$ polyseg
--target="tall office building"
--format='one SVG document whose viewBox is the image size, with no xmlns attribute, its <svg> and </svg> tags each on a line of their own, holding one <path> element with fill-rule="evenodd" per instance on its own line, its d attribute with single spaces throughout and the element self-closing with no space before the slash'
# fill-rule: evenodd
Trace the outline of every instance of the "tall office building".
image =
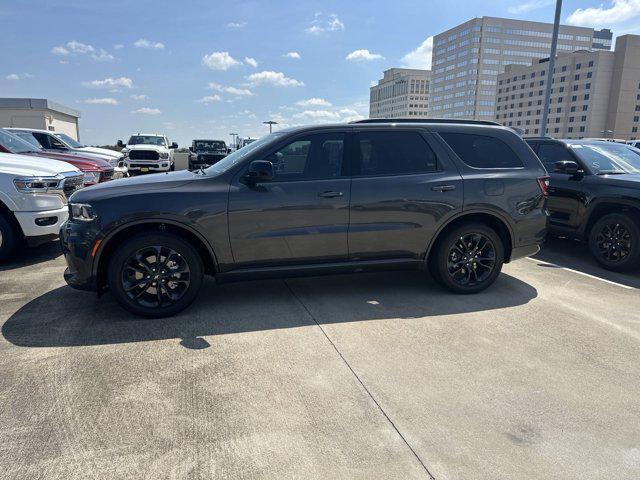
<svg viewBox="0 0 640 480">
<path fill-rule="evenodd" d="M 426 118 L 429 104 L 429 96 L 431 72 L 427 70 L 392 68 L 385 71 L 382 79 L 378 81 L 378 85 L 370 87 L 370 118 Z"/>
<path fill-rule="evenodd" d="M 640 138 L 638 130 L 640 126 L 640 35 L 625 35 L 617 38 L 614 51 L 594 51 L 560 52 L 556 59 L 548 121 L 547 132 L 540 131 L 545 97 L 549 58 L 535 59 L 527 66 L 517 65 L 508 65 L 505 72 L 498 76 L 496 104 L 496 120 L 504 125 L 522 129 L 525 135 L 536 136 L 545 134 L 559 138 L 605 137 L 610 138 L 635 139 Z"/>
<path fill-rule="evenodd" d="M 482 17 L 471 20 L 435 36 L 432 66 L 431 102 L 430 116 L 443 118 L 494 119 L 497 76 L 504 71 L 505 66 L 511 64 L 529 65 L 533 58 L 549 57 L 553 24 L 491 17 Z M 576 50 L 610 50 L 612 35 L 610 30 L 595 31 L 591 28 L 567 26 L 561 25 L 559 33 L 558 52 L 572 52 Z"/>
</svg>

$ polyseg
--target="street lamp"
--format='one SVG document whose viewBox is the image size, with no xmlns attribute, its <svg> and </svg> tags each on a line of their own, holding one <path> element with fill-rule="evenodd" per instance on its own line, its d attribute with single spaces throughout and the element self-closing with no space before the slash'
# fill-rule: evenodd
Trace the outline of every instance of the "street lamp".
<svg viewBox="0 0 640 480">
<path fill-rule="evenodd" d="M 560 20 L 562 5 L 562 0 L 557 0 L 556 3 L 555 17 L 549 62 L 547 77 L 546 92 L 544 106 L 541 129 L 541 135 L 546 136 L 551 92 L 555 62 L 556 53 Z"/>
<path fill-rule="evenodd" d="M 278 122 L 270 120 L 271 121 L 266 121 L 262 123 L 265 124 L 269 125 L 270 135 L 272 132 L 272 126 L 278 124 Z"/>
</svg>

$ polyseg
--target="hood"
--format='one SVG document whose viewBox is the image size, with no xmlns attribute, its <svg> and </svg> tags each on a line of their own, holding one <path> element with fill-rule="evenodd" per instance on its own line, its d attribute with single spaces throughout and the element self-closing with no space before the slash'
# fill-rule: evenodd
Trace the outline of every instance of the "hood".
<svg viewBox="0 0 640 480">
<path fill-rule="evenodd" d="M 80 174 L 79 170 L 71 164 L 64 162 L 36 156 L 32 156 L 12 154 L 0 153 L 0 174 L 6 174 L 20 176 L 53 176 L 65 172 L 76 172 Z"/>
<path fill-rule="evenodd" d="M 49 151 L 45 152 L 37 152 L 33 154 L 34 156 L 43 157 L 66 162 L 74 166 L 83 171 L 91 171 L 100 170 L 98 171 L 110 170 L 113 168 L 110 163 L 105 160 L 95 157 L 94 158 L 77 155 L 73 155 L 61 153 L 56 153 Z"/>
<path fill-rule="evenodd" d="M 638 194 L 640 194 L 640 174 L 624 174 L 620 175 L 604 175 L 598 176 L 601 184 L 626 188 L 635 189 L 639 190 Z"/>
<path fill-rule="evenodd" d="M 147 144 L 137 144 L 135 145 L 130 145 L 132 146 L 127 145 L 126 147 L 129 151 L 136 150 L 148 150 L 160 152 L 165 152 L 169 149 L 167 147 Z"/>
<path fill-rule="evenodd" d="M 86 146 L 79 149 L 83 152 L 98 154 L 104 156 L 111 158 L 119 158 L 123 155 L 119 152 L 107 149 L 95 147 L 90 147 Z"/>
<path fill-rule="evenodd" d="M 74 194 L 72 201 L 80 203 L 124 195 L 135 194 L 140 194 L 146 191 L 151 191 L 164 190 L 178 187 L 198 177 L 197 173 L 186 170 L 172 172 L 158 173 L 126 178 L 118 179 L 84 188 Z"/>
</svg>

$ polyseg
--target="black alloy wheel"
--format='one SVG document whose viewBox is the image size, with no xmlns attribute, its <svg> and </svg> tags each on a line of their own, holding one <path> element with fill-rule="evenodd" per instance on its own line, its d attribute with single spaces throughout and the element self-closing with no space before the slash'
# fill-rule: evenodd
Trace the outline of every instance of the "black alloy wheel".
<svg viewBox="0 0 640 480">
<path fill-rule="evenodd" d="M 636 220 L 625 212 L 618 214 L 610 214 L 603 217 L 595 223 L 590 232 L 589 239 L 589 247 L 596 260 L 604 267 L 611 270 L 622 271 L 634 269 L 640 267 L 640 228 Z"/>
</svg>

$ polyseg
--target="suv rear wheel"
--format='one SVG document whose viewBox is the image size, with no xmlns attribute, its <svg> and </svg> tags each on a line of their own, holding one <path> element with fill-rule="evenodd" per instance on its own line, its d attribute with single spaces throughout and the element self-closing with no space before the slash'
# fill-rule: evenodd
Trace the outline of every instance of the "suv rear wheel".
<svg viewBox="0 0 640 480">
<path fill-rule="evenodd" d="M 154 233 L 135 236 L 120 245 L 110 262 L 108 268 L 108 284 L 116 299 L 126 310 L 138 315 L 156 318 L 174 315 L 187 307 L 194 301 L 201 287 L 204 273 L 203 262 L 193 246 L 178 236 L 166 233 Z"/>
<path fill-rule="evenodd" d="M 18 236 L 12 224 L 0 212 L 0 261 L 7 260 L 15 250 L 18 242 Z"/>
<path fill-rule="evenodd" d="M 589 234 L 589 247 L 595 258 L 604 268 L 615 271 L 626 271 L 640 267 L 640 228 L 637 221 L 626 213 L 604 215 L 595 223 Z"/>
<path fill-rule="evenodd" d="M 436 280 L 442 285 L 453 292 L 467 294 L 480 292 L 492 284 L 500 273 L 504 260 L 504 249 L 502 240 L 494 230 L 482 224 L 476 223 L 466 223 L 448 232 L 438 242 L 431 258 L 431 271 Z"/>
</svg>

